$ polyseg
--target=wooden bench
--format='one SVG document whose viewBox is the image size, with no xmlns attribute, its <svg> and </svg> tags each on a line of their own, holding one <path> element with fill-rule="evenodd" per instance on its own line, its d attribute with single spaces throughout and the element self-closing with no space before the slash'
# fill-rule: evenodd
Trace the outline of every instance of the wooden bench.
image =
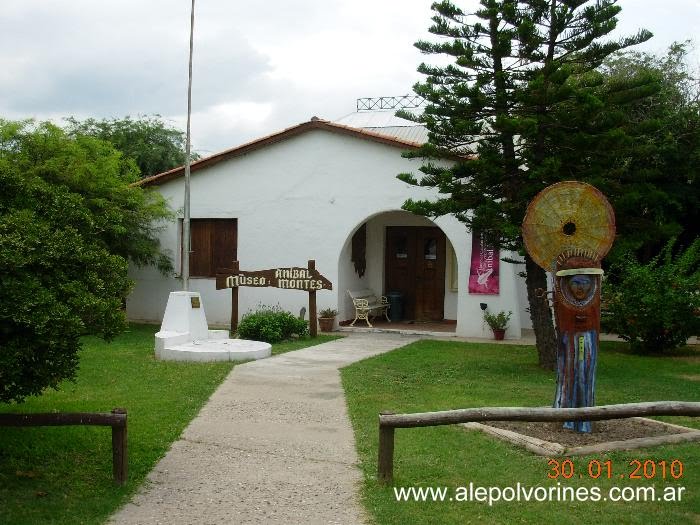
<svg viewBox="0 0 700 525">
<path fill-rule="evenodd" d="M 386 296 L 377 296 L 370 288 L 356 291 L 346 290 L 352 300 L 355 310 L 355 318 L 349 326 L 353 326 L 357 320 L 365 320 L 368 326 L 372 327 L 368 317 L 371 315 L 375 317 L 383 314 L 390 323 L 388 315 L 389 304 Z"/>
</svg>

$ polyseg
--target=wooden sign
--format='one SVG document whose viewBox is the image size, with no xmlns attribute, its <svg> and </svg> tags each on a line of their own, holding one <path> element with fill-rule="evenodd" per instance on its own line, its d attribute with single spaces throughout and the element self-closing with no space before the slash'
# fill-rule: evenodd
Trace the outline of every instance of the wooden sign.
<svg viewBox="0 0 700 525">
<path fill-rule="evenodd" d="M 238 261 L 233 262 L 232 268 L 218 269 L 216 277 L 216 290 L 231 288 L 232 292 L 231 319 L 231 331 L 236 331 L 238 323 L 238 288 L 243 286 L 248 287 L 273 287 L 282 289 L 297 290 L 308 292 L 309 296 L 309 314 L 310 320 L 309 324 L 310 334 L 314 338 L 317 334 L 317 323 L 316 290 L 332 290 L 332 283 L 315 269 L 315 260 L 309 260 L 307 268 L 296 267 L 271 269 L 255 271 L 240 271 Z"/>
<path fill-rule="evenodd" d="M 332 291 L 332 283 L 317 271 L 306 268 L 292 267 L 294 268 L 283 268 L 255 271 L 232 271 L 220 270 L 216 279 L 216 289 L 234 288 L 243 286 L 250 287 L 273 287 L 306 291 L 327 289 Z"/>
</svg>

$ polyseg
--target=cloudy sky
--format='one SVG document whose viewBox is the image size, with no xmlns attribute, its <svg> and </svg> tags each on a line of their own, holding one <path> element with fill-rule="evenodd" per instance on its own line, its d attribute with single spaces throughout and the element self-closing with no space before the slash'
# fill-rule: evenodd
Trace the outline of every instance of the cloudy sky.
<svg viewBox="0 0 700 525">
<path fill-rule="evenodd" d="M 411 44 L 427 35 L 431 0 L 268 0 L 264 2 L 237 2 L 229 0 L 197 0 L 196 9 L 192 132 L 194 149 L 206 155 L 307 120 L 313 115 L 333 120 L 354 111 L 356 98 L 409 94 L 412 84 L 421 77 L 415 71 L 422 58 Z M 0 117 L 9 118 L 116 117 L 158 113 L 184 130 L 186 106 L 187 62 L 190 0 L 5 0 L 0 15 Z M 644 26 L 656 35 L 643 49 L 656 52 L 664 50 L 671 42 L 695 38 L 700 32 L 700 0 L 622 0 L 621 33 L 631 33 Z M 468 6 L 476 0 L 462 0 L 458 5 Z M 700 62 L 697 48 L 693 60 Z"/>
</svg>

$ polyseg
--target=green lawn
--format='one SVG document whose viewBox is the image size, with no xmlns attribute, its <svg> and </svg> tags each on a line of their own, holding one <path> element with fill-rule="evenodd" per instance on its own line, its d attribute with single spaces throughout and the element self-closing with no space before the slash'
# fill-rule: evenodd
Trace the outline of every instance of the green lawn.
<svg viewBox="0 0 700 525">
<path fill-rule="evenodd" d="M 67 524 L 100 523 L 129 497 L 233 367 L 233 363 L 180 363 L 156 361 L 153 356 L 153 336 L 158 327 L 132 325 L 129 331 L 109 344 L 91 336 L 84 339 L 77 382 L 63 384 L 60 391 L 50 390 L 40 397 L 30 399 L 21 405 L 0 405 L 0 412 L 107 412 L 116 406 L 128 409 L 129 483 L 124 487 L 116 487 L 112 481 L 111 432 L 110 427 L 38 427 L 22 428 L 0 427 L 0 523 L 13 525 L 45 523 Z M 306 339 L 272 346 L 276 354 L 332 340 L 333 336 L 320 336 L 316 340 Z"/>
<path fill-rule="evenodd" d="M 546 406 L 551 404 L 555 386 L 555 374 L 538 369 L 534 347 L 490 344 L 472 344 L 441 341 L 420 341 L 398 350 L 354 364 L 341 371 L 365 480 L 362 492 L 364 504 L 379 524 L 550 523 L 566 524 L 597 523 L 700 523 L 700 443 L 694 443 L 573 458 L 576 473 L 572 479 L 548 480 L 548 460 L 477 432 L 468 432 L 457 426 L 396 429 L 394 487 L 448 487 L 448 499 L 462 486 L 516 487 L 518 482 L 527 487 L 598 487 L 604 497 L 612 486 L 653 487 L 660 492 L 666 487 L 685 487 L 681 502 L 555 502 L 551 503 L 501 502 L 491 505 L 475 502 L 397 502 L 392 488 L 377 484 L 377 415 L 380 411 L 407 412 L 431 411 L 484 406 Z M 668 400 L 700 401 L 700 351 L 687 349 L 669 357 L 645 357 L 628 354 L 624 344 L 604 343 L 599 360 L 597 391 L 597 404 Z M 629 462 L 635 459 L 681 460 L 685 467 L 683 477 L 677 480 L 657 476 L 651 480 L 620 480 L 618 474 L 630 472 Z M 589 479 L 587 472 L 588 461 L 611 459 L 615 480 Z M 700 429 L 700 418 L 663 418 Z"/>
</svg>

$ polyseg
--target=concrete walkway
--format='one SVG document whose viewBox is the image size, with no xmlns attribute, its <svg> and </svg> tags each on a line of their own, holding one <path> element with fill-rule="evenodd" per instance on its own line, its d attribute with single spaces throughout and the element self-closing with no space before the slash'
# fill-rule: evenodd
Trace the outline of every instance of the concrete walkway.
<svg viewBox="0 0 700 525">
<path fill-rule="evenodd" d="M 417 336 L 373 334 L 350 334 L 346 338 L 235 367 L 149 476 L 144 488 L 109 521 L 115 524 L 336 524 L 350 525 L 366 523 L 366 517 L 359 501 L 358 490 L 362 479 L 338 370 L 350 363 L 394 349 L 416 340 Z"/>
</svg>

